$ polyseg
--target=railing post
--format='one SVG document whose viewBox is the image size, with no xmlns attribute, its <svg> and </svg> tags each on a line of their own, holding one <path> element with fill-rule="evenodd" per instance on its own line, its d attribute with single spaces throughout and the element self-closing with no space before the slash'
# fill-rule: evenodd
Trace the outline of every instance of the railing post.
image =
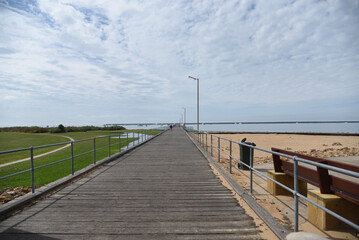
<svg viewBox="0 0 359 240">
<path fill-rule="evenodd" d="M 71 163 L 72 175 L 74 175 L 74 154 L 73 145 L 73 141 L 71 141 Z"/>
<path fill-rule="evenodd" d="M 212 146 L 213 140 L 213 136 L 211 135 L 210 134 L 211 138 L 211 155 L 213 158 L 213 144 Z"/>
<path fill-rule="evenodd" d="M 126 139 L 127 137 L 127 150 L 129 147 L 128 135 L 128 131 L 126 134 L 127 135 Z"/>
<path fill-rule="evenodd" d="M 229 145 L 230 149 L 230 153 L 229 166 L 229 172 L 232 173 L 232 141 L 230 141 L 230 147 Z"/>
<path fill-rule="evenodd" d="M 240 159 L 241 148 L 240 150 L 241 146 L 238 142 L 239 155 L 238 156 L 239 162 L 237 162 L 237 164 L 238 170 L 240 168 L 241 160 L 240 161 L 241 157 Z"/>
<path fill-rule="evenodd" d="M 220 162 L 220 137 L 218 137 L 218 162 Z"/>
<path fill-rule="evenodd" d="M 253 190 L 253 153 L 254 149 L 252 148 L 248 149 L 250 150 L 250 194 L 252 194 Z"/>
<path fill-rule="evenodd" d="M 111 155 L 111 139 L 110 141 L 111 136 L 109 136 L 109 158 Z"/>
<path fill-rule="evenodd" d="M 205 145 L 205 136 L 204 138 L 205 134 L 204 131 L 201 136 L 202 140 L 202 146 L 204 149 Z"/>
<path fill-rule="evenodd" d="M 298 218 L 299 214 L 298 207 L 298 171 L 298 161 L 296 156 L 295 155 L 293 159 L 294 161 L 294 232 L 298 232 Z"/>
<path fill-rule="evenodd" d="M 205 139 L 206 133 L 204 132 L 202 136 L 203 140 L 203 147 L 205 151 L 206 149 L 206 137 Z"/>
<path fill-rule="evenodd" d="M 33 151 L 33 147 L 31 147 L 30 150 L 31 167 L 31 179 L 32 189 L 32 193 L 35 193 L 35 189 L 34 176 L 34 160 Z"/>
<path fill-rule="evenodd" d="M 200 136 L 200 141 L 202 148 L 203 146 L 203 133 L 201 131 Z"/>
<path fill-rule="evenodd" d="M 206 143 L 205 141 L 206 145 L 206 151 L 208 151 L 208 146 L 207 141 L 208 133 L 206 131 Z"/>
<path fill-rule="evenodd" d="M 203 149 L 204 147 L 204 133 L 201 133 L 201 145 Z"/>
<path fill-rule="evenodd" d="M 121 152 L 121 133 L 119 133 L 119 152 Z"/>
<path fill-rule="evenodd" d="M 94 151 L 94 164 L 96 164 L 96 138 L 92 139 L 95 141 L 93 141 Z"/>
<path fill-rule="evenodd" d="M 202 131 L 201 134 L 201 146 L 204 147 L 204 139 Z"/>
</svg>

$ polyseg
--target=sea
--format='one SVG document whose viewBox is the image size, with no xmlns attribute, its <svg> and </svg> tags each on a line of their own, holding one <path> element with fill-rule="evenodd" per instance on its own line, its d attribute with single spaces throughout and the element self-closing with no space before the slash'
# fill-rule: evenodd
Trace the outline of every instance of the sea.
<svg viewBox="0 0 359 240">
<path fill-rule="evenodd" d="M 267 123 L 263 124 L 259 123 L 251 124 L 200 124 L 198 128 L 202 131 L 241 132 L 277 132 L 281 133 L 286 132 L 294 133 L 298 132 L 313 133 L 342 133 L 359 134 L 359 123 L 352 123 L 347 123 L 277 123 L 279 124 L 271 123 Z M 148 129 L 155 128 L 162 128 L 168 126 L 158 125 L 150 125 L 146 126 L 142 125 L 143 126 L 124 126 L 129 129 L 142 128 Z M 187 128 L 195 130 L 197 129 L 197 125 L 190 124 L 192 125 L 186 125 Z"/>
</svg>

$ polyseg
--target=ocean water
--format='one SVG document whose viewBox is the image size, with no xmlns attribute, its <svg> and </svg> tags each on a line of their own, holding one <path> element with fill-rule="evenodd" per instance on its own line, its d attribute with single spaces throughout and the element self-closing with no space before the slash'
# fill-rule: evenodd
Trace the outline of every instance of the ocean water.
<svg viewBox="0 0 359 240">
<path fill-rule="evenodd" d="M 200 125 L 200 130 L 205 131 L 222 131 L 245 132 L 303 132 L 326 133 L 359 133 L 359 123 L 297 123 L 293 124 L 228 124 L 204 125 Z M 197 129 L 197 125 L 191 125 L 192 129 Z"/>
<path fill-rule="evenodd" d="M 206 124 L 208 125 L 202 124 L 199 125 L 201 131 L 217 131 L 240 132 L 303 132 L 326 133 L 359 133 L 359 123 L 296 123 L 292 124 L 293 123 L 289 124 Z M 162 128 L 167 126 L 156 125 L 140 126 L 135 125 L 131 126 L 124 126 L 128 129 L 135 129 L 139 128 L 141 129 Z M 187 128 L 197 129 L 197 125 L 187 125 Z"/>
</svg>

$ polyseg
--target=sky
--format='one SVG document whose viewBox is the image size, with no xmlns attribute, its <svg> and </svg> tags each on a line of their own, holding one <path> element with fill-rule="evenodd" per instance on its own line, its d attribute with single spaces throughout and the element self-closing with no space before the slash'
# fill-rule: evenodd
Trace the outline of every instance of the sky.
<svg viewBox="0 0 359 240">
<path fill-rule="evenodd" d="M 161 0 L 142 1 L 104 0 L 28 0 L 0 0 L 0 127 L 13 126 L 101 125 L 112 123 L 161 122 L 180 122 L 186 107 L 186 122 L 196 122 L 197 82 L 187 76 L 199 77 L 200 89 L 200 122 L 229 121 L 291 121 L 320 120 L 359 120 L 359 1 L 355 0 L 299 0 L 257 0 L 213 0 L 177 1 Z"/>
</svg>

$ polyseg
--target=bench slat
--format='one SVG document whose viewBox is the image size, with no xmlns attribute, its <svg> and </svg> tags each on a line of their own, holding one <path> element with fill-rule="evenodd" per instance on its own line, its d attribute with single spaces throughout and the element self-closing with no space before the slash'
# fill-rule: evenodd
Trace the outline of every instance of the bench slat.
<svg viewBox="0 0 359 240">
<path fill-rule="evenodd" d="M 315 186 L 319 187 L 318 176 L 316 171 L 303 166 L 298 165 L 298 178 Z M 281 163 L 283 164 L 282 167 L 283 172 L 293 177 L 294 177 L 294 164 L 290 162 L 284 161 Z"/>
<path fill-rule="evenodd" d="M 353 182 L 352 181 L 337 177 L 338 176 L 331 176 L 331 178 L 332 186 L 337 189 L 341 191 L 349 192 L 354 195 L 356 195 L 359 200 L 359 183 Z"/>
</svg>

